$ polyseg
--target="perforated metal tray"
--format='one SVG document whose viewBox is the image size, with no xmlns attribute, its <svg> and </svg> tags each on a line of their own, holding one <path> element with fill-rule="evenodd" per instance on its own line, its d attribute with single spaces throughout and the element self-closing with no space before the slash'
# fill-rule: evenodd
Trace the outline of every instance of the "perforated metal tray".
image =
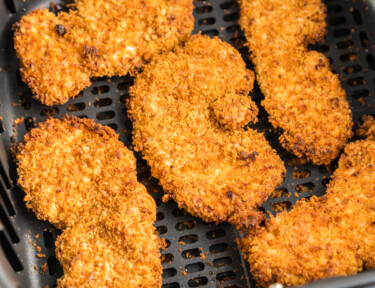
<svg viewBox="0 0 375 288">
<path fill-rule="evenodd" d="M 15 185 L 17 177 L 15 167 L 10 158 L 11 141 L 20 141 L 28 130 L 49 116 L 58 117 L 68 114 L 91 118 L 116 130 L 127 147 L 131 148 L 132 125 L 126 114 L 125 102 L 132 79 L 128 77 L 95 80 L 92 86 L 84 90 L 81 96 L 61 106 L 49 108 L 32 99 L 30 89 L 19 79 L 18 64 L 13 46 L 11 26 L 23 15 L 42 5 L 49 8 L 49 1 L 35 1 L 9 0 L 0 2 L 0 112 L 2 117 L 0 128 L 0 246 L 0 287 L 53 287 L 63 272 L 54 255 L 54 242 L 59 232 L 49 223 L 38 221 L 33 213 L 26 210 L 21 189 Z M 156 179 L 151 178 L 149 169 L 137 154 L 139 179 L 153 195 L 158 207 L 156 227 L 162 237 L 166 239 L 168 246 L 163 252 L 163 288 L 190 287 L 255 287 L 246 264 L 237 248 L 235 240 L 238 236 L 228 223 L 217 225 L 205 223 L 185 213 L 172 202 L 162 203 L 161 199 L 163 192 Z M 328 16 L 328 33 L 325 42 L 313 48 L 324 53 L 331 59 L 335 71 L 339 73 L 353 110 L 354 122 L 363 114 L 374 114 L 375 60 L 374 56 L 375 2 L 327 0 Z M 265 133 L 267 138 L 285 162 L 288 173 L 280 189 L 281 197 L 269 199 L 263 206 L 264 211 L 274 214 L 278 211 L 291 208 L 298 199 L 325 194 L 325 188 L 335 164 L 328 167 L 310 165 L 295 165 L 293 156 L 287 153 L 278 145 L 277 136 L 269 125 L 265 111 L 260 107 L 260 120 L 255 128 Z M 243 46 L 245 39 L 238 25 L 239 7 L 236 1 L 224 0 L 200 1 L 196 0 L 194 13 L 195 19 L 194 33 L 200 31 L 211 36 L 217 36 L 238 48 L 251 69 L 251 64 L 248 60 L 248 50 Z M 317 282 L 314 287 L 370 287 L 375 281 L 375 273 L 363 273 L 357 277 L 343 280 Z M 258 88 L 251 95 L 258 105 L 263 97 Z M 14 129 L 14 122 L 22 116 L 24 120 Z"/>
</svg>

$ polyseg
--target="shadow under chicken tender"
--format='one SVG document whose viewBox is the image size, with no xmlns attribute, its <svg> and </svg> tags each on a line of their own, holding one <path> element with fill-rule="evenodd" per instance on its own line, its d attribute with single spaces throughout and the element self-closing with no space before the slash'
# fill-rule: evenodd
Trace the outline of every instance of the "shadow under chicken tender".
<svg viewBox="0 0 375 288">
<path fill-rule="evenodd" d="M 211 39 L 207 36 L 195 35 L 183 46 L 176 47 L 174 51 L 155 58 L 136 79 L 134 85 L 131 89 L 128 110 L 133 121 L 133 142 L 137 151 L 141 151 L 151 168 L 152 175 L 160 180 L 166 194 L 164 201 L 173 198 L 180 208 L 184 208 L 190 213 L 201 218 L 205 221 L 229 221 L 239 229 L 257 224 L 264 216 L 258 209 L 275 187 L 281 183 L 285 169 L 280 158 L 270 146 L 262 134 L 250 129 L 244 131 L 243 126 L 250 121 L 256 122 L 257 108 L 248 95 L 251 90 L 254 77 L 252 72 L 246 69 L 245 64 L 237 50 L 217 38 Z"/>
<path fill-rule="evenodd" d="M 368 139 L 348 144 L 340 160 L 338 169 L 334 172 L 333 179 L 328 186 L 327 194 L 321 198 L 312 197 L 309 201 L 300 200 L 289 212 L 283 212 L 265 222 L 265 227 L 260 227 L 255 231 L 250 231 L 249 235 L 240 241 L 241 248 L 250 265 L 252 274 L 260 286 L 264 287 L 275 282 L 292 286 L 298 286 L 317 279 L 336 276 L 345 276 L 354 274 L 365 269 L 375 268 L 375 145 L 375 141 Z"/>
<path fill-rule="evenodd" d="M 161 1 L 151 0 L 122 0 L 118 1 L 96 0 L 80 0 L 75 3 L 75 10 L 68 13 L 62 12 L 56 15 L 45 9 L 38 9 L 22 17 L 20 21 L 15 24 L 15 47 L 21 66 L 21 77 L 31 88 L 36 99 L 47 105 L 62 104 L 75 97 L 85 87 L 90 85 L 90 77 L 109 76 L 124 76 L 129 73 L 133 74 L 152 58 L 161 53 L 169 50 L 189 36 L 194 25 L 194 19 L 192 15 L 193 5 L 192 0 L 165 0 Z"/>
<path fill-rule="evenodd" d="M 255 65 L 255 69 L 260 87 L 266 98 L 262 103 L 268 113 L 271 124 L 276 128 L 281 128 L 283 133 L 280 138 L 281 145 L 299 157 L 305 157 L 317 165 L 328 164 L 337 157 L 347 141 L 352 135 L 351 129 L 353 125 L 352 116 L 345 92 L 342 88 L 338 77 L 330 71 L 330 63 L 324 55 L 315 51 L 308 51 L 307 46 L 322 40 L 326 32 L 325 13 L 326 8 L 321 0 L 290 0 L 286 1 L 272 0 L 242 0 L 240 23 L 245 32 L 251 52 L 251 59 Z"/>
</svg>

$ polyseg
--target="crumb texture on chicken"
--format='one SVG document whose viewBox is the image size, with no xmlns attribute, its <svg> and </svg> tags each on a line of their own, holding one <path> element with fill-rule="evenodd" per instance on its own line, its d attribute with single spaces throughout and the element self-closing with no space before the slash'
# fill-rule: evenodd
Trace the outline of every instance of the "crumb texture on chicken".
<svg viewBox="0 0 375 288">
<path fill-rule="evenodd" d="M 362 270 L 375 268 L 375 141 L 367 139 L 351 143 L 347 145 L 339 162 L 339 167 L 334 173 L 332 181 L 328 185 L 327 194 L 321 198 L 314 197 L 307 201 L 300 200 L 289 212 L 283 212 L 265 222 L 265 226 L 258 228 L 240 241 L 242 251 L 250 264 L 252 274 L 261 287 L 266 287 L 273 283 L 279 283 L 290 286 L 298 286 L 317 279 L 354 274 Z"/>
<path fill-rule="evenodd" d="M 194 25 L 194 19 L 192 15 L 193 5 L 192 0 L 126 0 L 115 1 L 99 0 L 80 0 L 75 3 L 75 9 L 68 13 L 62 12 L 56 15 L 45 9 L 37 9 L 23 17 L 14 27 L 15 33 L 14 41 L 17 55 L 20 60 L 20 69 L 22 78 L 32 90 L 35 98 L 46 105 L 53 105 L 66 103 L 69 99 L 75 97 L 85 87 L 90 85 L 90 77 L 113 76 L 123 76 L 129 73 L 133 74 L 146 63 L 155 56 L 171 49 L 190 35 Z"/>
<path fill-rule="evenodd" d="M 56 253 L 64 271 L 64 275 L 58 281 L 58 287 L 64 288 L 73 287 L 115 287 L 160 288 L 162 281 L 162 270 L 159 250 L 161 243 L 156 234 L 153 225 L 156 213 L 156 206 L 152 198 L 148 195 L 144 186 L 139 184 L 134 186 L 127 196 L 114 198 L 113 210 L 98 221 L 92 219 L 84 220 L 66 229 L 58 238 L 56 242 Z"/>
<path fill-rule="evenodd" d="M 281 145 L 299 157 L 304 157 L 316 164 L 328 164 L 336 158 L 352 134 L 351 130 L 353 125 L 351 110 L 344 91 L 337 76 L 331 72 L 329 60 L 322 54 L 315 51 L 308 51 L 307 46 L 322 40 L 326 32 L 325 13 L 326 9 L 321 0 L 290 0 L 286 1 L 272 0 L 242 0 L 240 23 L 245 32 L 260 87 L 266 98 L 262 103 L 268 113 L 271 124 L 282 131 L 280 138 Z"/>
<path fill-rule="evenodd" d="M 358 124 L 357 122 L 356 136 L 360 138 L 365 138 L 373 140 L 375 140 L 375 117 L 371 115 L 363 115 L 360 120 Z"/>
<path fill-rule="evenodd" d="M 161 278 L 162 270 L 160 256 L 161 241 L 157 236 L 153 224 L 156 219 L 156 205 L 144 186 L 137 181 L 135 156 L 122 143 L 113 129 L 96 123 L 92 120 L 69 116 L 60 119 L 50 118 L 40 124 L 26 135 L 23 142 L 19 143 L 14 150 L 19 178 L 18 183 L 24 191 L 26 205 L 34 211 L 38 219 L 49 221 L 61 229 L 65 229 L 56 244 L 57 256 L 64 269 L 64 276 L 58 280 L 58 287 L 161 287 Z"/>
<path fill-rule="evenodd" d="M 267 142 L 263 134 L 250 129 L 244 131 L 243 126 L 250 121 L 256 122 L 257 107 L 248 95 L 251 90 L 254 77 L 252 71 L 247 70 L 240 54 L 232 47 L 216 38 L 211 39 L 207 36 L 195 35 L 182 46 L 177 46 L 175 50 L 158 57 L 145 67 L 144 71 L 136 78 L 135 83 L 130 92 L 131 97 L 128 103 L 128 110 L 133 121 L 133 142 L 137 151 L 141 151 L 151 168 L 152 175 L 160 180 L 166 194 L 163 200 L 173 199 L 183 208 L 193 215 L 200 217 L 205 221 L 229 221 L 239 229 L 259 223 L 263 216 L 257 209 L 265 200 L 271 191 L 282 182 L 285 169 L 280 158 Z"/>
</svg>

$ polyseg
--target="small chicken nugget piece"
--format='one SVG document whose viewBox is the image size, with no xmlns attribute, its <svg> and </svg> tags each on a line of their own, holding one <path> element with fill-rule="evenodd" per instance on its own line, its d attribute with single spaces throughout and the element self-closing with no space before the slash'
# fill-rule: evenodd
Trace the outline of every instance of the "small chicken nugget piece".
<svg viewBox="0 0 375 288">
<path fill-rule="evenodd" d="M 121 194 L 128 195 L 132 183 L 137 183 L 135 159 L 131 151 L 126 148 L 118 139 L 118 135 L 111 128 L 98 124 L 91 120 L 68 116 L 60 120 L 51 118 L 39 124 L 37 128 L 32 129 L 25 137 L 23 142 L 18 145 L 16 151 L 17 170 L 19 177 L 18 183 L 26 193 L 25 197 L 26 205 L 34 211 L 38 219 L 49 221 L 61 229 L 76 223 L 84 216 L 89 215 L 93 217 L 97 214 L 112 208 L 113 199 Z"/>
<path fill-rule="evenodd" d="M 139 74 L 130 92 L 131 97 L 128 103 L 128 110 L 133 121 L 133 142 L 137 151 L 141 151 L 151 168 L 152 175 L 160 180 L 166 194 L 163 200 L 174 199 L 180 208 L 184 208 L 190 213 L 201 218 L 205 221 L 229 221 L 239 229 L 257 224 L 264 216 L 258 209 L 275 187 L 282 182 L 285 169 L 281 160 L 267 142 L 263 134 L 250 129 L 244 131 L 243 126 L 250 121 L 256 121 L 257 108 L 248 96 L 251 90 L 254 77 L 252 71 L 246 69 L 245 64 L 237 50 L 217 38 L 211 39 L 207 36 L 195 35 L 183 46 L 176 47 L 174 51 L 161 55 L 145 67 L 143 72 Z"/>
<path fill-rule="evenodd" d="M 286 1 L 274 0 L 242 0 L 240 23 L 245 32 L 251 52 L 251 59 L 255 65 L 255 69 L 260 87 L 266 98 L 262 103 L 268 113 L 271 124 L 276 128 L 281 128 L 282 132 L 280 140 L 282 146 L 299 157 L 305 157 L 317 165 L 328 164 L 337 157 L 347 141 L 352 135 L 352 128 L 353 124 L 351 110 L 344 91 L 337 76 L 330 71 L 330 64 L 328 60 L 323 54 L 313 51 L 308 51 L 307 46 L 323 39 L 326 32 L 325 13 L 326 8 L 321 0 L 290 0 Z"/>
<path fill-rule="evenodd" d="M 328 187 L 327 194 L 321 198 L 312 197 L 309 201 L 300 200 L 290 212 L 283 212 L 265 222 L 265 227 L 260 227 L 241 240 L 241 248 L 245 257 L 249 261 L 252 274 L 260 286 L 265 287 L 275 282 L 292 286 L 298 286 L 317 279 L 336 276 L 345 276 L 357 273 L 363 269 L 375 268 L 375 141 L 367 139 L 348 144 L 339 162 L 339 167 L 334 173 L 333 178 Z"/>
<path fill-rule="evenodd" d="M 108 76 L 123 76 L 129 73 L 133 74 L 146 63 L 155 56 L 171 49 L 181 41 L 185 41 L 190 34 L 194 26 L 194 19 L 192 15 L 193 5 L 192 0 L 123 0 L 117 1 L 99 0 L 80 0 L 75 3 L 76 10 L 56 15 L 45 9 L 36 10 L 23 17 L 15 26 L 15 35 L 14 39 L 17 55 L 20 60 L 22 78 L 32 89 L 36 99 L 47 105 L 65 104 L 70 98 L 75 97 L 85 87 L 90 85 L 89 77 Z"/>
<path fill-rule="evenodd" d="M 162 243 L 155 233 L 155 229 L 152 224 L 156 219 L 156 204 L 143 185 L 136 183 L 125 197 L 121 196 L 113 198 L 113 210 L 106 215 L 101 215 L 100 220 L 84 219 L 71 227 L 67 228 L 56 240 L 56 255 L 64 270 L 64 274 L 58 281 L 58 287 L 62 288 L 75 287 L 133 287 L 154 288 L 161 287 L 162 279 L 162 269 L 159 250 Z"/>
</svg>

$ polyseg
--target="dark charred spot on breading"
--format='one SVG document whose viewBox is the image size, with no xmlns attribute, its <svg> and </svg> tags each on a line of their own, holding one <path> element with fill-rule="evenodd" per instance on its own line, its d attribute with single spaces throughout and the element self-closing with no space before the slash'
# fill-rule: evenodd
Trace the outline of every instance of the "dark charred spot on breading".
<svg viewBox="0 0 375 288">
<path fill-rule="evenodd" d="M 259 154 L 255 151 L 250 153 L 248 153 L 245 151 L 241 151 L 240 154 L 241 159 L 246 161 L 247 160 L 251 161 L 251 162 L 255 161 L 256 157 Z"/>
<path fill-rule="evenodd" d="M 63 25 L 59 24 L 58 23 L 55 27 L 56 32 L 61 36 L 64 36 L 66 33 L 66 29 Z"/>
<path fill-rule="evenodd" d="M 86 57 L 96 58 L 100 58 L 99 52 L 98 48 L 94 47 L 96 46 L 84 45 L 84 53 Z"/>
</svg>

